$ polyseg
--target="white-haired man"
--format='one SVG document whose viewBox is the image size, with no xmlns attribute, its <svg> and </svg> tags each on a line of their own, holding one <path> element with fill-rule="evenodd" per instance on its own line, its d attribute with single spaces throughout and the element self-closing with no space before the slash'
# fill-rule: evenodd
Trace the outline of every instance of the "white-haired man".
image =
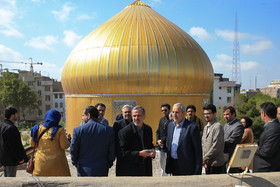
<svg viewBox="0 0 280 187">
<path fill-rule="evenodd" d="M 169 124 L 167 134 L 167 154 L 166 173 L 169 173 L 173 175 L 197 175 L 201 174 L 202 166 L 202 150 L 200 134 L 199 130 L 196 124 L 190 121 L 185 119 L 186 112 L 186 108 L 182 103 L 177 103 L 173 105 L 173 117 L 174 123 L 173 125 Z"/>
</svg>

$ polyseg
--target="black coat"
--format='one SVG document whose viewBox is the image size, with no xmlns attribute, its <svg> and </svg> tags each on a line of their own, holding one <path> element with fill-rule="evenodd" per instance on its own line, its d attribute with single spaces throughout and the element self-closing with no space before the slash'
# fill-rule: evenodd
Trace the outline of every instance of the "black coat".
<svg viewBox="0 0 280 187">
<path fill-rule="evenodd" d="M 256 172 L 265 172 L 280 171 L 280 124 L 278 120 L 275 120 L 265 128 L 263 132 L 260 137 L 258 144 L 258 148 L 255 154 L 253 162 L 253 171 Z"/>
<path fill-rule="evenodd" d="M 150 157 L 144 158 L 140 156 L 139 157 L 139 152 L 144 149 L 153 149 L 154 147 L 152 143 L 153 142 L 152 135 L 152 131 L 151 127 L 145 124 L 143 124 L 143 141 L 144 145 L 142 145 L 142 142 L 137 129 L 136 125 L 132 122 L 127 126 L 121 130 L 120 130 L 118 135 L 119 137 L 120 152 L 119 157 L 122 161 L 120 166 L 119 169 L 120 169 L 119 176 L 152 176 L 152 161 Z"/>
<path fill-rule="evenodd" d="M 167 128 L 170 121 L 165 117 L 164 117 L 160 119 L 158 128 L 156 132 L 156 139 L 158 140 L 156 141 L 161 140 L 164 145 L 165 146 L 161 147 L 159 145 L 159 150 L 166 152 L 167 150 L 166 146 L 167 134 Z"/>
<path fill-rule="evenodd" d="M 129 121 L 125 119 L 120 119 L 122 120 L 117 121 L 113 124 L 113 128 L 115 133 L 116 141 L 116 153 L 117 157 L 116 168 L 116 176 L 120 176 L 120 167 L 122 164 L 122 159 L 119 157 L 120 153 L 119 141 L 118 134 L 119 131 L 130 124 L 130 122 Z"/>
<path fill-rule="evenodd" d="M 7 119 L 4 119 L 0 126 L 0 163 L 4 166 L 14 166 L 19 165 L 19 162 L 23 160 L 27 163 L 28 158 L 27 157 L 21 141 L 21 137 L 19 132 L 17 128 L 13 123 L 13 122 Z"/>
</svg>

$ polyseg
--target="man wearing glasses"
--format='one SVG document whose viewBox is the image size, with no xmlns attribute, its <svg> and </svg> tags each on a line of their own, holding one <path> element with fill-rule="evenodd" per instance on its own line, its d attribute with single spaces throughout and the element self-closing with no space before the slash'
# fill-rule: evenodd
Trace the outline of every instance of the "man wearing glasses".
<svg viewBox="0 0 280 187">
<path fill-rule="evenodd" d="M 203 161 L 203 165 L 207 174 L 217 174 L 226 173 L 225 163 L 223 150 L 224 148 L 224 130 L 222 125 L 217 121 L 216 116 L 216 106 L 212 104 L 210 104 L 203 108 L 204 112 L 204 117 L 207 124 L 204 129 L 203 132 L 202 141 Z"/>
<path fill-rule="evenodd" d="M 169 118 L 170 109 L 170 105 L 168 104 L 162 104 L 161 107 L 162 117 L 159 122 L 159 126 L 156 132 L 157 143 L 159 146 L 159 153 L 161 171 L 162 171 L 161 175 L 163 176 L 167 176 L 166 172 L 165 174 L 166 159 L 167 155 L 166 154 L 167 150 L 166 148 L 167 130 L 168 125 L 170 121 Z"/>
</svg>

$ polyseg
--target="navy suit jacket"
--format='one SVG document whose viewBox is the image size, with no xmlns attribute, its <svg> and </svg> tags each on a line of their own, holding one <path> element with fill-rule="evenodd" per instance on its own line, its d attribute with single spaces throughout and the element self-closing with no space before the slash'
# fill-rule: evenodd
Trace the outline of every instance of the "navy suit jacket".
<svg viewBox="0 0 280 187">
<path fill-rule="evenodd" d="M 258 144 L 258 148 L 255 154 L 253 162 L 253 172 L 267 172 L 280 171 L 280 124 L 278 120 L 275 120 L 265 128 L 263 132 L 260 137 Z"/>
<path fill-rule="evenodd" d="M 73 131 L 73 138 L 71 142 L 70 148 L 72 163 L 76 166 L 77 170 L 78 176 L 108 176 L 108 172 L 109 168 L 113 165 L 113 162 L 115 158 L 115 136 L 113 128 L 109 126 L 100 123 L 94 119 L 90 119 L 87 123 L 77 127 Z"/>
<path fill-rule="evenodd" d="M 196 174 L 197 175 L 201 174 L 202 166 L 202 150 L 200 134 L 199 130 L 196 124 L 187 120 L 185 120 L 183 124 L 179 139 L 177 152 L 178 156 L 179 168 L 176 169 L 180 171 L 180 175 L 192 175 Z M 173 134 L 175 127 L 175 126 L 174 122 L 170 122 L 168 125 L 167 138 L 167 154 L 166 173 L 172 173 L 171 146 L 172 146 Z"/>
</svg>

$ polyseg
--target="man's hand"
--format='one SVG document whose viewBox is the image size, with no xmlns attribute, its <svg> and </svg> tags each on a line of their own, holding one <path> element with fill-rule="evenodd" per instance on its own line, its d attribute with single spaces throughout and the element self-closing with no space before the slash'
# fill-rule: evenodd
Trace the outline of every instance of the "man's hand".
<svg viewBox="0 0 280 187">
<path fill-rule="evenodd" d="M 72 137 L 71 139 L 71 134 L 66 132 L 66 136 L 69 141 L 71 141 Z"/>
<path fill-rule="evenodd" d="M 151 158 L 155 158 L 156 154 L 156 153 L 155 149 L 151 149 L 150 152 L 150 156 Z"/>
<path fill-rule="evenodd" d="M 154 149 L 145 149 L 147 150 L 143 150 L 139 152 L 139 156 L 146 158 L 147 157 L 155 158 L 156 153 Z"/>
<path fill-rule="evenodd" d="M 206 170 L 207 170 L 207 166 L 208 162 L 207 161 L 203 161 L 203 165 L 205 169 Z"/>
<path fill-rule="evenodd" d="M 163 146 L 163 144 L 161 140 L 158 140 L 157 142 L 159 146 Z"/>
<path fill-rule="evenodd" d="M 21 164 L 24 163 L 24 160 L 18 162 Z"/>
</svg>

